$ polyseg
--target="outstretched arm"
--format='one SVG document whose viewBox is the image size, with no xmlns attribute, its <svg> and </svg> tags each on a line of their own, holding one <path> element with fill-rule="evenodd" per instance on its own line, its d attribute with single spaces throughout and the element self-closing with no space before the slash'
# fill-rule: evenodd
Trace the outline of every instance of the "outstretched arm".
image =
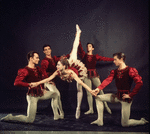
<svg viewBox="0 0 150 134">
<path fill-rule="evenodd" d="M 32 88 L 44 83 L 48 82 L 56 77 L 58 73 L 57 72 L 56 70 L 51 76 L 47 78 L 37 82 L 30 83 L 30 87 Z"/>
<path fill-rule="evenodd" d="M 101 91 L 99 90 L 102 90 L 113 81 L 115 72 L 114 71 L 113 69 L 110 73 L 110 75 L 102 82 L 100 86 L 99 86 L 94 90 L 92 90 L 92 93 L 96 95 Z"/>
<path fill-rule="evenodd" d="M 71 76 L 80 84 L 86 89 L 94 96 L 97 96 L 92 92 L 91 88 L 88 87 L 77 75 L 74 71 L 71 71 L 72 75 Z"/>
</svg>

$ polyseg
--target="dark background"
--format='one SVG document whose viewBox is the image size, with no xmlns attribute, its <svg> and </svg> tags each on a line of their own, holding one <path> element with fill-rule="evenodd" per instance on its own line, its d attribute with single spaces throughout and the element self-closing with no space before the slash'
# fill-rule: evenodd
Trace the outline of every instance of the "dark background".
<svg viewBox="0 0 150 134">
<path fill-rule="evenodd" d="M 149 52 L 149 25 L 148 0 L 81 0 L 72 1 L 68 0 L 24 0 L 14 0 L 16 1 L 1 0 L 1 37 L 1 48 L 0 52 L 1 56 L 0 71 L 0 82 L 1 86 L 0 95 L 0 108 L 1 112 L 8 110 L 9 111 L 16 110 L 17 112 L 23 110 L 25 111 L 27 106 L 26 97 L 27 88 L 21 87 L 16 87 L 13 85 L 18 69 L 26 66 L 27 64 L 26 56 L 29 51 L 34 50 L 39 52 L 41 61 L 44 57 L 42 46 L 45 44 L 50 44 L 52 48 L 52 56 L 56 55 L 59 56 L 70 53 L 75 35 L 75 25 L 78 23 L 82 31 L 81 38 L 81 42 L 85 51 L 86 51 L 86 42 L 92 42 L 95 46 L 94 54 L 98 54 L 107 57 L 112 57 L 112 54 L 116 52 L 124 52 L 127 58 L 125 63 L 128 65 L 136 68 L 143 79 L 144 85 L 134 99 L 132 106 L 132 110 L 142 110 L 148 113 L 149 109 L 149 58 L 148 60 Z M 69 84 L 57 78 L 57 86 L 61 93 L 63 107 L 65 112 L 75 111 L 76 105 L 76 83 Z M 101 81 L 103 81 L 112 69 L 116 68 L 114 64 L 110 62 L 97 62 L 97 68 Z M 117 92 L 113 81 L 108 87 L 104 89 L 104 93 Z M 88 110 L 85 89 L 84 93 L 81 110 L 84 111 Z M 40 109 L 49 106 L 49 101 L 39 102 L 38 108 Z M 108 104 L 113 109 L 120 109 L 120 105 Z"/>
</svg>

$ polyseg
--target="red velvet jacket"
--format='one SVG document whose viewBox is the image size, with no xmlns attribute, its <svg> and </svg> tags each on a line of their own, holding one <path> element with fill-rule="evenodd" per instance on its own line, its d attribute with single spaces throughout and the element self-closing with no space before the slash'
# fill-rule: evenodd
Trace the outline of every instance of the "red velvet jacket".
<svg viewBox="0 0 150 134">
<path fill-rule="evenodd" d="M 129 95 L 132 99 L 134 95 L 135 96 L 141 88 L 143 84 L 142 78 L 138 73 L 138 72 L 135 68 L 131 67 L 128 67 L 128 65 L 125 69 L 121 70 L 116 69 L 111 71 L 110 74 L 102 83 L 98 88 L 101 90 L 103 89 L 112 82 L 113 79 L 115 79 L 115 81 L 117 89 L 117 95 L 118 99 L 122 99 L 122 96 L 119 95 L 125 93 L 129 94 Z M 135 86 L 131 93 L 130 91 L 131 87 L 133 81 L 134 81 L 136 85 Z"/>
<path fill-rule="evenodd" d="M 16 86 L 20 86 L 27 87 L 29 88 L 27 93 L 28 95 L 37 96 L 41 96 L 43 95 L 43 91 L 40 89 L 43 89 L 43 85 L 39 85 L 38 87 L 30 88 L 28 83 L 35 82 L 42 80 L 42 72 L 40 68 L 41 67 L 37 67 L 34 69 L 30 68 L 26 66 L 27 67 L 18 70 L 18 74 L 15 80 L 14 85 Z"/>
<path fill-rule="evenodd" d="M 86 53 L 85 52 L 82 47 L 81 42 L 80 43 L 78 49 L 78 53 L 80 58 L 81 58 L 82 61 L 85 65 L 88 71 L 88 77 L 91 77 L 89 78 L 94 77 L 98 77 L 99 76 L 96 70 L 96 62 L 99 61 L 111 61 L 115 60 L 112 58 L 104 57 L 97 55 L 99 54 L 93 55 L 89 55 Z"/>
<path fill-rule="evenodd" d="M 60 59 L 60 57 L 54 56 L 51 58 L 49 58 L 45 57 L 41 62 L 41 68 L 44 78 L 46 78 L 53 74 L 56 70 L 56 65 L 57 63 Z M 70 55 L 68 54 L 66 56 L 68 59 Z"/>
</svg>

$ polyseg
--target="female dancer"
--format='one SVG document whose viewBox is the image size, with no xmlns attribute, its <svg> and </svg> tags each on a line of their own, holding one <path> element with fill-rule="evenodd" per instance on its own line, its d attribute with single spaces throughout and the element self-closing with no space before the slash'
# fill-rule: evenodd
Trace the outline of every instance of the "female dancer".
<svg viewBox="0 0 150 134">
<path fill-rule="evenodd" d="M 77 60 L 77 51 L 79 43 L 79 42 L 81 31 L 78 25 L 76 25 L 76 36 L 73 44 L 73 48 L 71 52 L 70 57 L 68 60 L 64 57 L 62 56 L 61 60 L 59 61 L 58 62 L 56 68 L 57 66 L 57 70 L 49 77 L 41 81 L 33 83 L 31 83 L 31 87 L 34 87 L 39 85 L 40 84 L 45 83 L 53 79 L 58 75 L 62 80 L 65 80 L 69 82 L 72 82 L 73 79 L 76 80 L 77 84 L 77 104 L 76 113 L 75 115 L 76 119 L 79 119 L 80 115 L 80 108 L 83 94 L 82 87 L 82 86 L 86 89 L 92 94 L 94 95 L 95 94 L 91 92 L 93 91 L 82 81 L 86 76 L 87 78 L 87 70 L 85 66 L 81 61 Z"/>
</svg>

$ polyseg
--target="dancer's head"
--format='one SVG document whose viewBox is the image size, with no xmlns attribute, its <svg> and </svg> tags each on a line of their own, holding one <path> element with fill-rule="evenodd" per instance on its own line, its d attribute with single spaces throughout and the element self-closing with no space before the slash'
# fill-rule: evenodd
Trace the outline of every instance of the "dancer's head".
<svg viewBox="0 0 150 134">
<path fill-rule="evenodd" d="M 120 52 L 119 53 L 115 53 L 113 54 L 114 60 L 114 62 L 116 66 L 120 66 L 120 64 L 125 63 L 125 61 L 126 57 L 124 53 Z"/>
<path fill-rule="evenodd" d="M 28 51 L 27 58 L 28 62 L 32 62 L 34 64 L 38 64 L 40 59 L 39 60 L 39 56 L 38 52 L 34 51 L 30 51 L 29 53 Z"/>
<path fill-rule="evenodd" d="M 87 46 L 87 52 L 91 52 L 90 51 L 92 52 L 94 49 L 94 45 L 91 43 L 87 43 L 86 48 Z"/>
<path fill-rule="evenodd" d="M 43 51 L 46 56 L 51 56 L 51 51 L 52 53 L 51 46 L 47 44 L 46 44 L 43 46 Z"/>
<path fill-rule="evenodd" d="M 61 58 L 58 62 L 56 67 L 58 71 L 59 69 L 60 71 L 63 70 L 67 69 L 69 67 L 69 63 L 66 57 L 65 56 L 61 56 Z"/>
</svg>

